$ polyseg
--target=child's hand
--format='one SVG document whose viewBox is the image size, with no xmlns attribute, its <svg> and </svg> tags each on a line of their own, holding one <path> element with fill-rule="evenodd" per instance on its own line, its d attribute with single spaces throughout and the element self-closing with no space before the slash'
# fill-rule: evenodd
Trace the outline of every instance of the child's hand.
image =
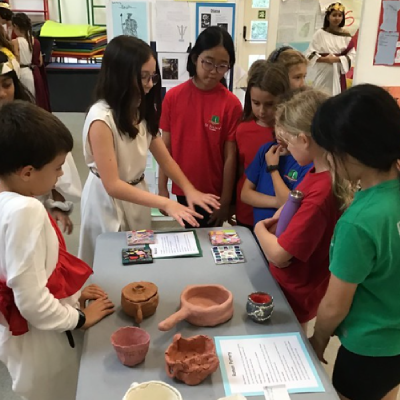
<svg viewBox="0 0 400 400">
<path fill-rule="evenodd" d="M 232 216 L 230 213 L 231 208 L 230 204 L 226 205 L 221 205 L 220 209 L 215 209 L 212 213 L 208 222 L 209 225 L 216 226 L 222 226 L 224 222 L 229 220 Z"/>
<path fill-rule="evenodd" d="M 193 210 L 178 203 L 174 201 L 170 200 L 165 208 L 165 212 L 170 216 L 176 220 L 182 227 L 186 227 L 183 221 L 185 221 L 194 227 L 199 227 L 199 223 L 196 221 L 195 217 L 201 219 L 204 217 Z"/>
<path fill-rule="evenodd" d="M 101 320 L 108 315 L 112 314 L 115 310 L 114 305 L 108 298 L 99 298 L 89 304 L 86 308 L 82 310 L 86 317 L 86 321 L 82 329 L 87 329 L 95 325 Z"/>
<path fill-rule="evenodd" d="M 210 194 L 206 194 L 195 189 L 194 189 L 189 192 L 186 195 L 187 202 L 190 208 L 194 209 L 195 204 L 196 205 L 202 208 L 209 213 L 211 213 L 215 210 L 220 208 L 219 197 L 215 195 Z"/>
<path fill-rule="evenodd" d="M 268 166 L 276 165 L 280 165 L 279 164 L 280 151 L 282 147 L 281 145 L 275 145 L 271 146 L 267 153 L 265 155 L 265 159 Z"/>
<path fill-rule="evenodd" d="M 62 229 L 63 233 L 65 233 L 69 235 L 72 233 L 73 229 L 73 224 L 67 213 L 64 212 L 56 208 L 50 210 L 50 213 L 56 222 L 61 224 Z"/>
<path fill-rule="evenodd" d="M 101 298 L 107 298 L 108 296 L 106 292 L 101 288 L 95 284 L 91 284 L 83 289 L 81 295 L 80 300 L 79 300 L 81 304 L 81 308 L 84 308 L 84 306 L 87 300 L 95 300 Z"/>
</svg>

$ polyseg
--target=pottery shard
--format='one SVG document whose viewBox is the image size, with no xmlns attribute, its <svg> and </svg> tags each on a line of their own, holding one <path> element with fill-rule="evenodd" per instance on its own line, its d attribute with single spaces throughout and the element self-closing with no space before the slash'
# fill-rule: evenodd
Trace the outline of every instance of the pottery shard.
<svg viewBox="0 0 400 400">
<path fill-rule="evenodd" d="M 158 289 L 156 285 L 150 282 L 134 282 L 129 284 L 122 289 L 121 296 L 121 304 L 122 308 L 126 314 L 134 318 L 137 323 L 141 323 L 143 318 L 149 317 L 154 314 L 158 305 L 159 301 Z"/>
<path fill-rule="evenodd" d="M 165 352 L 166 368 L 166 372 L 171 378 L 175 378 L 189 385 L 197 385 L 218 369 L 219 365 L 219 361 L 216 352 L 215 346 L 212 338 L 204 335 L 199 335 L 188 338 L 183 338 L 180 334 L 176 334 L 173 339 L 172 343 Z"/>
</svg>

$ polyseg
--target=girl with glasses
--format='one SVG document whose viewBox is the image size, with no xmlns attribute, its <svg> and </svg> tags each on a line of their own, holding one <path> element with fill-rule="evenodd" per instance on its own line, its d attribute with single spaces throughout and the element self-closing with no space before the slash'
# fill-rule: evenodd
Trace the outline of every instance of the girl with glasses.
<svg viewBox="0 0 400 400">
<path fill-rule="evenodd" d="M 145 229 L 151 228 L 151 207 L 163 209 L 183 226 L 185 221 L 194 227 L 199 226 L 194 217 L 202 217 L 191 208 L 183 206 L 174 201 L 150 193 L 143 177 L 149 149 L 165 173 L 182 188 L 192 204 L 196 204 L 211 211 L 209 207 L 218 208 L 219 204 L 216 196 L 201 193 L 191 184 L 171 157 L 158 133 L 159 116 L 161 108 L 161 83 L 158 78 L 158 70 L 154 53 L 146 43 L 139 39 L 127 36 L 118 36 L 109 43 L 105 52 L 95 95 L 96 102 L 90 109 L 85 122 L 83 133 L 84 156 L 90 172 L 83 190 L 81 208 L 81 230 L 79 250 L 79 257 L 92 266 L 96 239 L 100 233 Z"/>
<path fill-rule="evenodd" d="M 236 178 L 236 129 L 242 115 L 242 107 L 239 99 L 226 88 L 225 75 L 235 65 L 235 53 L 232 38 L 226 30 L 214 26 L 206 29 L 200 34 L 193 48 L 188 56 L 187 67 L 191 79 L 184 83 L 168 91 L 164 100 L 160 125 L 163 132 L 163 139 L 173 158 L 193 184 L 201 191 L 220 197 L 221 207 L 211 212 L 206 209 L 195 209 L 205 217 L 199 222 L 200 226 L 221 226 L 232 214 L 230 206 Z M 182 205 L 191 204 L 180 184 L 174 184 L 171 189 Z M 159 182 L 159 194 L 168 198 L 167 177 L 160 169 Z"/>
</svg>

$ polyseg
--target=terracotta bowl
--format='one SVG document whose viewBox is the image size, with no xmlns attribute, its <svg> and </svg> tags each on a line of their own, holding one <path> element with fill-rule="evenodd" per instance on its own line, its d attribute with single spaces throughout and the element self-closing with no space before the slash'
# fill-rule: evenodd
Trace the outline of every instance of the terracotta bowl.
<svg viewBox="0 0 400 400">
<path fill-rule="evenodd" d="M 173 387 L 163 382 L 159 381 L 148 381 L 150 382 L 136 383 L 132 384 L 131 387 L 124 396 L 123 400 L 182 400 L 182 397 L 179 391 Z"/>
<path fill-rule="evenodd" d="M 185 339 L 180 334 L 176 334 L 173 339 L 173 343 L 168 348 L 165 353 L 166 367 L 166 371 L 169 377 L 178 379 L 189 385 L 197 385 L 218 369 L 219 363 L 213 339 L 207 336 L 199 335 Z"/>
<path fill-rule="evenodd" d="M 135 323 L 140 324 L 144 318 L 148 317 L 154 314 L 159 303 L 158 287 L 154 283 L 141 281 L 139 282 L 134 282 L 129 284 L 122 289 L 121 296 L 121 305 L 124 312 L 135 319 Z"/>
<path fill-rule="evenodd" d="M 274 305 L 273 304 L 273 297 L 265 292 L 254 292 L 249 295 L 247 300 L 246 309 L 247 314 L 254 322 L 262 323 L 268 320 L 271 316 L 273 312 Z"/>
<path fill-rule="evenodd" d="M 233 314 L 233 294 L 221 285 L 190 285 L 185 288 L 181 295 L 181 309 L 176 313 L 172 315 L 158 325 L 159 330 L 163 331 L 167 331 L 171 329 L 179 322 L 186 319 L 190 323 L 197 326 L 207 326 L 212 327 L 223 323 L 229 320 Z"/>
<path fill-rule="evenodd" d="M 135 327 L 123 327 L 114 332 L 111 337 L 111 342 L 121 363 L 127 366 L 134 366 L 142 362 L 145 358 L 149 349 L 150 341 L 150 335 L 145 330 Z"/>
</svg>

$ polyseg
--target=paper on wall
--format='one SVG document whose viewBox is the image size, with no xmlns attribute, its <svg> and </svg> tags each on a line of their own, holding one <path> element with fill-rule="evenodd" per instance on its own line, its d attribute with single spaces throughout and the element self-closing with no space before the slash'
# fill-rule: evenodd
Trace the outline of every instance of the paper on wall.
<svg viewBox="0 0 400 400">
<path fill-rule="evenodd" d="M 227 4 L 222 6 L 217 4 L 213 5 L 206 5 L 198 3 L 196 8 L 197 22 L 197 28 L 196 37 L 203 31 L 207 28 L 211 26 L 218 26 L 227 30 L 232 37 L 234 34 L 234 22 L 235 4 Z"/>
<path fill-rule="evenodd" d="M 191 22 L 189 4 L 187 3 L 177 3 L 165 1 L 155 2 L 156 14 L 156 32 L 157 52 L 186 52 L 190 44 L 191 27 L 190 20 Z"/>
<path fill-rule="evenodd" d="M 161 72 L 162 82 L 163 87 L 173 87 L 186 81 L 189 79 L 189 75 L 186 69 L 187 67 L 187 61 L 188 53 L 158 53 L 158 60 Z"/>
</svg>

